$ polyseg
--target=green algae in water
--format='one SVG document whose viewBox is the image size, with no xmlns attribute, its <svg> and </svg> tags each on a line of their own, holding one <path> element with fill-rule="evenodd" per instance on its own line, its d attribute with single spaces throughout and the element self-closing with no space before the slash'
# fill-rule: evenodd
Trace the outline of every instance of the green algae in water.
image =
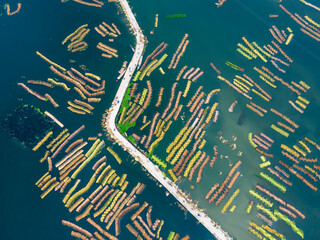
<svg viewBox="0 0 320 240">
<path fill-rule="evenodd" d="M 55 126 L 54 122 L 48 117 L 38 108 L 37 108 L 32 105 L 23 103 L 20 99 L 18 105 L 13 112 L 8 114 L 4 120 L 0 124 L 0 125 L 5 131 L 9 133 L 9 135 L 16 139 L 23 144 L 26 148 L 31 148 L 41 139 L 45 136 L 47 132 L 52 130 Z"/>
<path fill-rule="evenodd" d="M 120 124 L 118 123 L 117 125 L 120 129 L 119 130 L 122 135 L 126 132 L 127 132 L 128 129 L 135 126 L 136 125 L 136 121 L 134 121 L 131 125 L 128 120 L 125 124 Z"/>
<path fill-rule="evenodd" d="M 174 14 L 170 15 L 167 15 L 166 17 L 167 19 L 178 18 L 185 18 L 186 16 L 186 14 Z"/>
<path fill-rule="evenodd" d="M 129 137 L 128 135 L 128 140 L 135 145 L 137 144 L 135 139 L 131 134 Z"/>
</svg>

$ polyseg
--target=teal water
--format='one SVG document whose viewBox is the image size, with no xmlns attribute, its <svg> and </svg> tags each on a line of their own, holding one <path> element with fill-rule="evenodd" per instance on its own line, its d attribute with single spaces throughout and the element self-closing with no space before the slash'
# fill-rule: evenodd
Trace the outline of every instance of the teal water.
<svg viewBox="0 0 320 240">
<path fill-rule="evenodd" d="M 245 210 L 250 198 L 248 190 L 254 187 L 256 183 L 262 184 L 279 196 L 303 211 L 307 217 L 305 221 L 297 219 L 295 224 L 304 230 L 305 239 L 317 239 L 319 235 L 319 195 L 310 190 L 294 176 L 289 179 L 293 182 L 293 187 L 287 187 L 287 193 L 283 194 L 261 180 L 257 176 L 261 170 L 258 165 L 261 161 L 258 155 L 249 144 L 247 136 L 249 132 L 257 133 L 263 132 L 275 139 L 278 144 L 284 143 L 292 146 L 299 137 L 308 136 L 319 142 L 319 130 L 318 118 L 320 110 L 319 97 L 318 67 L 320 54 L 317 42 L 300 32 L 298 25 L 277 7 L 277 1 L 234 0 L 226 2 L 219 10 L 214 6 L 213 1 L 201 1 L 201 3 L 193 1 L 137 1 L 133 3 L 134 10 L 148 40 L 150 48 L 145 55 L 149 54 L 155 47 L 163 41 L 169 44 L 168 50 L 169 56 L 174 53 L 184 34 L 188 33 L 190 42 L 184 55 L 178 66 L 176 71 L 167 70 L 163 67 L 167 74 L 163 77 L 158 73 L 153 73 L 151 79 L 155 103 L 160 86 L 165 87 L 164 99 L 170 99 L 170 87 L 182 66 L 200 67 L 205 73 L 190 90 L 190 97 L 197 90 L 198 86 L 203 85 L 206 93 L 215 88 L 221 88 L 221 92 L 212 98 L 219 103 L 220 116 L 217 124 L 212 125 L 206 129 L 206 138 L 207 142 L 205 150 L 212 155 L 212 146 L 217 145 L 219 154 L 228 155 L 229 159 L 218 159 L 213 168 L 205 168 L 202 182 L 198 184 L 183 179 L 179 186 L 186 192 L 190 193 L 193 199 L 199 202 L 198 206 L 202 208 L 228 232 L 237 239 L 249 239 L 254 238 L 247 230 L 251 220 L 259 224 L 264 223 L 256 217 L 256 209 L 249 217 Z M 254 102 L 268 109 L 273 107 L 291 118 L 301 126 L 296 132 L 286 139 L 270 129 L 270 125 L 277 121 L 273 114 L 261 119 L 245 107 L 247 101 L 241 96 L 225 84 L 216 79 L 216 73 L 210 68 L 209 63 L 213 62 L 222 73 L 225 78 L 232 80 L 234 75 L 242 73 L 227 67 L 224 63 L 229 61 L 245 69 L 246 74 L 257 79 L 257 75 L 253 69 L 254 65 L 261 68 L 261 61 L 248 61 L 235 51 L 236 45 L 244 35 L 249 41 L 255 41 L 261 46 L 268 43 L 273 39 L 268 30 L 272 25 L 276 25 L 280 29 L 291 28 L 295 35 L 291 44 L 287 47 L 283 47 L 294 62 L 287 70 L 286 74 L 279 74 L 272 66 L 267 64 L 268 68 L 288 82 L 293 81 L 298 82 L 302 80 L 309 83 L 312 89 L 305 96 L 312 101 L 303 115 L 299 115 L 288 103 L 288 99 L 295 99 L 295 95 L 285 87 L 279 86 L 275 90 L 263 83 L 258 81 L 260 85 L 272 95 L 273 99 L 267 104 L 262 100 L 254 98 Z M 234 164 L 239 160 L 243 162 L 239 170 L 242 175 L 219 207 L 207 203 L 204 196 L 214 184 L 222 182 L 229 170 L 229 163 Z M 296 1 L 286 1 L 282 3 L 292 12 L 296 12 L 303 16 L 307 15 L 318 21 L 318 12 Z M 174 138 L 181 128 L 181 121 L 176 124 L 172 124 L 174 128 L 154 152 L 164 160 L 166 158 L 165 149 Z M 237 206 L 235 213 L 223 215 L 219 212 L 226 201 L 237 187 L 242 191 L 233 203 Z M 300 239 L 286 224 L 280 221 L 272 226 L 289 239 Z M 232 136 L 237 136 L 237 149 L 233 152 L 230 147 L 218 141 L 217 137 L 219 130 L 228 141 L 233 143 Z M 148 34 L 153 28 L 155 14 L 159 14 L 159 26 L 155 31 L 155 35 Z M 280 148 L 276 145 L 270 152 L 277 155 L 273 163 L 285 159 L 278 154 Z M 186 14 L 187 18 L 171 19 L 164 18 L 170 14 Z M 233 113 L 228 113 L 228 108 L 235 99 L 239 102 Z M 246 117 L 242 126 L 236 124 L 241 113 L 245 113 Z M 152 107 L 146 113 L 150 119 L 155 111 L 162 111 Z M 185 82 L 181 79 L 176 91 L 184 90 Z M 279 14 L 279 18 L 270 19 L 268 14 Z M 238 151 L 244 152 L 241 158 L 235 156 Z M 312 156 L 316 158 L 320 154 L 315 150 Z M 189 185 L 194 185 L 195 189 L 191 190 Z M 140 134 L 148 134 L 147 130 Z"/>
<path fill-rule="evenodd" d="M 235 184 L 234 189 L 240 188 L 241 192 L 234 202 L 238 206 L 234 214 L 222 215 L 220 212 L 225 199 L 219 207 L 208 205 L 203 197 L 214 183 L 221 182 L 229 170 L 227 159 L 218 159 L 213 168 L 206 168 L 204 172 L 205 179 L 191 191 L 189 181 L 184 181 L 180 185 L 183 190 L 191 193 L 192 198 L 199 201 L 199 207 L 207 209 L 208 215 L 214 218 L 232 236 L 237 239 L 255 239 L 247 230 L 251 218 L 259 224 L 263 222 L 255 217 L 255 212 L 249 216 L 244 212 L 250 197 L 248 191 L 261 181 L 255 176 L 259 173 L 258 156 L 248 143 L 246 133 L 263 131 L 275 139 L 292 145 L 295 137 L 307 135 L 319 142 L 320 130 L 318 119 L 320 110 L 319 97 L 320 86 L 317 80 L 319 73 L 320 48 L 316 42 L 300 32 L 296 24 L 277 7 L 277 1 L 229 0 L 218 10 L 212 0 L 197 1 L 183 0 L 144 1 L 129 1 L 140 25 L 148 39 L 147 55 L 163 40 L 169 44 L 167 52 L 170 58 L 185 33 L 189 33 L 190 43 L 178 67 L 185 65 L 199 67 L 205 72 L 189 93 L 194 94 L 198 86 L 202 85 L 209 89 L 221 88 L 221 92 L 213 98 L 219 102 L 220 117 L 218 123 L 210 126 L 207 130 L 207 151 L 212 153 L 212 145 L 218 145 L 219 154 L 228 155 L 232 164 L 239 159 L 235 155 L 238 150 L 243 152 L 241 171 L 243 175 Z M 0 39 L 2 56 L 1 61 L 0 116 L 3 117 L 15 107 L 18 98 L 52 113 L 72 131 L 84 123 L 87 127 L 84 136 L 93 136 L 100 132 L 101 115 L 110 105 L 119 84 L 114 80 L 123 60 L 130 60 L 132 53 L 128 43 L 134 44 L 134 40 L 126 30 L 126 24 L 122 16 L 118 16 L 116 7 L 111 3 L 100 9 L 85 7 L 72 2 L 63 4 L 58 1 L 54 2 L 32 1 L 32 3 L 24 3 L 20 13 L 11 17 L 1 16 L 0 21 L 1 34 Z M 301 125 L 299 131 L 287 140 L 272 132 L 269 125 L 275 120 L 271 118 L 261 119 L 245 108 L 244 99 L 223 83 L 216 79 L 216 75 L 208 65 L 211 61 L 223 72 L 223 76 L 230 80 L 237 72 L 227 67 L 224 61 L 230 61 L 244 68 L 249 76 L 254 76 L 253 63 L 246 60 L 234 50 L 243 35 L 250 41 L 255 41 L 261 46 L 273 39 L 267 29 L 273 24 L 281 28 L 291 27 L 295 34 L 293 41 L 285 50 L 294 61 L 283 78 L 296 81 L 302 80 L 312 86 L 306 97 L 312 102 L 302 116 L 298 116 L 294 110 L 288 109 L 287 98 L 295 96 L 286 89 L 280 86 L 276 90 L 263 86 L 272 93 L 273 99 L 267 107 L 274 106 Z M 61 219 L 73 220 L 68 211 L 63 207 L 61 194 L 51 194 L 43 200 L 39 199 L 40 192 L 33 184 L 47 169 L 47 165 L 40 165 L 41 153 L 34 153 L 24 148 L 1 130 L 0 141 L 2 148 L 0 178 L 3 199 L 1 203 L 0 212 L 2 217 L 0 221 L 5 239 L 66 239 L 69 235 L 69 231 L 61 225 Z M 97 105 L 93 116 L 79 117 L 65 110 L 67 95 L 63 90 L 56 89 L 52 95 L 65 109 L 53 109 L 50 104 L 41 102 L 17 87 L 16 83 L 26 79 L 43 80 L 52 75 L 47 64 L 35 54 L 37 50 L 61 65 L 67 67 L 85 64 L 90 72 L 97 73 L 107 79 L 107 91 L 101 103 Z M 137 164 L 133 165 L 125 152 L 117 148 L 120 156 L 129 162 L 124 161 L 118 171 L 129 173 L 129 182 L 144 181 L 148 186 L 142 197 L 154 206 L 153 215 L 165 220 L 165 234 L 172 230 L 183 234 L 189 234 L 192 239 L 213 239 L 210 234 L 189 215 L 185 222 L 183 211 L 178 208 L 172 196 L 166 197 L 164 189 L 157 186 Z M 93 31 L 86 39 L 91 47 L 83 53 L 70 54 L 60 43 L 64 38 L 82 24 L 96 25 L 102 21 L 114 22 L 123 34 L 113 45 L 119 50 L 120 59 L 116 60 L 101 59 L 94 45 L 102 39 Z M 274 192 L 302 211 L 307 217 L 305 221 L 297 220 L 297 226 L 304 230 L 306 239 L 317 239 L 320 234 L 319 229 L 320 217 L 318 195 L 313 193 L 302 183 L 291 177 L 294 187 L 289 189 L 285 195 Z M 319 22 L 318 13 L 297 1 L 291 0 L 284 3 L 291 12 L 297 11 L 303 17 L 305 13 Z M 159 74 L 152 78 L 154 88 L 172 83 L 176 76 L 177 71 L 171 72 L 164 68 L 167 73 L 164 78 Z M 237 150 L 232 152 L 229 147 L 220 143 L 216 137 L 219 130 L 230 142 L 232 136 L 237 136 Z M 300 239 L 282 221 L 274 227 L 291 239 Z M 154 35 L 148 34 L 153 28 L 155 13 L 159 13 L 159 26 Z M 187 18 L 167 19 L 164 16 L 177 13 L 187 14 Z M 243 111 L 247 116 L 241 128 L 235 122 Z M 234 113 L 229 113 L 228 108 L 234 100 L 239 100 Z M 268 14 L 280 14 L 278 19 L 269 19 Z M 120 239 L 132 239 L 129 234 L 124 233 Z M 31 86 L 41 93 L 41 87 Z M 169 95 L 169 86 L 165 92 L 164 97 Z M 69 63 L 70 58 L 77 61 L 73 64 Z M 168 137 L 168 141 L 174 139 L 174 134 Z M 178 132 L 180 128 L 176 125 L 174 130 Z M 261 101 L 254 100 L 258 104 L 265 104 Z M 160 152 L 165 146 L 156 149 Z M 219 169 L 223 174 L 219 175 Z"/>
<path fill-rule="evenodd" d="M 92 8 L 71 2 L 63 4 L 58 1 L 47 2 L 39 1 L 34 1 L 30 3 L 24 3 L 20 13 L 11 17 L 1 16 L 0 21 L 1 34 L 0 38 L 1 48 L 1 62 L 0 66 L 1 76 L 0 99 L 1 107 L 0 111 L 1 121 L 18 105 L 17 99 L 23 98 L 24 102 L 32 104 L 43 111 L 47 110 L 57 117 L 72 132 L 85 123 L 86 129 L 80 137 L 96 136 L 102 130 L 101 125 L 102 113 L 110 106 L 119 85 L 115 80 L 119 70 L 124 60 L 130 61 L 132 54 L 129 44 L 134 45 L 134 39 L 127 29 L 127 24 L 122 15 L 118 15 L 118 8 L 113 4 L 107 4 L 101 9 Z M 39 160 L 43 155 L 43 151 L 34 153 L 9 136 L 6 132 L 0 129 L 0 137 L 2 166 L 0 172 L 1 202 L 0 213 L 2 217 L 0 221 L 3 239 L 70 239 L 70 230 L 61 224 L 62 219 L 75 222 L 75 215 L 71 215 L 63 205 L 62 201 L 63 195 L 56 193 L 49 194 L 44 200 L 39 199 L 41 192 L 34 184 L 47 170 L 47 164 L 40 164 Z M 69 68 L 73 66 L 79 69 L 79 65 L 84 64 L 90 72 L 98 74 L 106 80 L 106 94 L 100 103 L 96 105 L 93 116 L 78 116 L 66 110 L 67 101 L 78 97 L 75 93 L 67 92 L 58 88 L 50 89 L 49 93 L 60 104 L 60 108 L 55 109 L 48 103 L 41 102 L 16 85 L 19 82 L 25 82 L 30 79 L 35 80 L 45 80 L 53 75 L 49 69 L 49 65 L 36 55 L 34 51 L 39 51 L 52 60 L 63 66 Z M 128 180 L 132 188 L 138 181 L 143 182 L 148 186 L 139 198 L 140 202 L 146 201 L 153 206 L 152 218 L 164 219 L 165 223 L 162 232 L 163 237 L 168 235 L 171 230 L 183 235 L 189 234 L 192 239 L 211 238 L 210 234 L 201 226 L 197 225 L 195 219 L 188 214 L 186 221 L 184 213 L 177 205 L 172 196 L 166 197 L 165 190 L 157 185 L 139 165 L 133 163 L 128 154 L 115 145 L 114 148 L 123 160 L 122 166 L 118 167 L 116 161 L 110 160 L 112 167 L 116 168 L 119 174 L 128 173 Z M 99 56 L 101 53 L 95 47 L 98 42 L 103 40 L 92 28 L 103 21 L 115 23 L 123 34 L 112 45 L 119 50 L 119 59 L 107 60 Z M 66 51 L 66 46 L 60 45 L 63 39 L 81 25 L 88 23 L 92 30 L 86 38 L 89 48 L 84 52 L 72 54 Z M 129 221 L 129 215 L 121 221 L 122 231 L 119 239 L 133 239 L 131 234 L 124 227 Z M 31 88 L 42 94 L 48 89 L 32 84 Z M 83 173 L 80 177 L 85 181 L 89 180 L 90 174 Z M 83 221 L 78 224 L 88 228 L 87 222 Z M 104 151 L 109 160 L 113 158 L 108 152 Z M 107 143 L 112 147 L 112 141 Z M 68 62 L 75 59 L 75 63 Z"/>
</svg>

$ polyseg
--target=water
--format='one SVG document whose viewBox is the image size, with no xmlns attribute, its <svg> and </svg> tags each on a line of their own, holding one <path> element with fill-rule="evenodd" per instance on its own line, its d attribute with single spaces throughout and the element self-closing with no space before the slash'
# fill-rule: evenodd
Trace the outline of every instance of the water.
<svg viewBox="0 0 320 240">
<path fill-rule="evenodd" d="M 254 187 L 257 182 L 262 183 L 269 189 L 309 215 L 306 221 L 297 220 L 296 224 L 304 230 L 306 239 L 317 238 L 319 231 L 315 226 L 319 225 L 318 195 L 309 190 L 305 190 L 305 185 L 294 177 L 291 178 L 294 188 L 288 188 L 286 195 L 280 193 L 257 178 L 260 171 L 258 164 L 261 162 L 258 155 L 248 143 L 247 136 L 249 132 L 257 133 L 264 132 L 282 143 L 294 144 L 297 138 L 309 136 L 317 141 L 319 137 L 319 126 L 318 122 L 319 106 L 319 98 L 317 94 L 319 89 L 317 64 L 319 64 L 319 48 L 316 42 L 300 32 L 298 25 L 278 8 L 276 1 L 227 1 L 223 7 L 216 9 L 212 1 L 195 2 L 191 1 L 136 1 L 133 6 L 139 23 L 145 31 L 149 42 L 148 46 L 153 49 L 162 41 L 169 43 L 168 52 L 173 54 L 184 33 L 188 33 L 190 42 L 186 52 L 173 75 L 168 69 L 164 78 L 157 73 L 151 76 L 159 81 L 152 82 L 153 90 L 157 95 L 157 86 L 166 86 L 176 75 L 183 65 L 201 68 L 205 73 L 191 89 L 190 93 L 191 97 L 198 87 L 202 84 L 206 92 L 216 88 L 221 88 L 221 92 L 212 98 L 219 102 L 220 110 L 220 117 L 218 123 L 206 129 L 207 133 L 207 150 L 212 155 L 212 146 L 217 144 L 219 154 L 228 155 L 232 165 L 240 158 L 243 163 L 239 169 L 242 175 L 220 206 L 216 207 L 208 204 L 204 197 L 210 188 L 217 182 L 222 182 L 230 168 L 227 160 L 218 159 L 213 168 L 205 168 L 203 175 L 207 177 L 199 185 L 185 180 L 179 186 L 184 190 L 190 193 L 193 199 L 199 201 L 198 207 L 207 209 L 207 213 L 221 224 L 225 230 L 238 239 L 249 239 L 253 238 L 247 230 L 251 219 L 261 225 L 262 221 L 254 217 L 256 209 L 250 217 L 244 212 L 250 199 L 248 190 Z M 216 75 L 208 65 L 211 61 L 215 64 L 225 78 L 232 80 L 235 74 L 241 74 L 223 65 L 226 60 L 246 69 L 246 74 L 257 79 L 257 74 L 253 71 L 253 66 L 262 67 L 259 61 L 250 62 L 235 51 L 237 42 L 241 42 L 242 35 L 250 41 L 255 41 L 261 46 L 271 41 L 272 37 L 268 30 L 274 23 L 280 30 L 290 26 L 295 35 L 291 44 L 285 50 L 294 62 L 285 75 L 277 74 L 287 81 L 298 81 L 302 80 L 310 83 L 311 91 L 305 96 L 313 102 L 302 116 L 298 116 L 295 110 L 288 106 L 287 101 L 296 97 L 286 88 L 280 86 L 275 90 L 262 82 L 258 83 L 274 97 L 268 105 L 262 100 L 254 98 L 254 102 L 267 108 L 273 107 L 284 113 L 292 119 L 300 124 L 300 129 L 286 140 L 269 128 L 277 120 L 273 114 L 262 120 L 245 107 L 246 100 L 223 83 L 216 80 Z M 285 6 L 292 12 L 297 12 L 302 16 L 307 15 L 317 20 L 317 12 L 296 1 L 285 1 Z M 242 191 L 233 203 L 237 206 L 235 213 L 224 215 L 220 213 L 222 207 L 233 191 L 238 188 Z M 155 154 L 165 159 L 164 150 L 181 128 L 180 124 L 173 125 L 172 135 L 166 136 L 163 142 L 168 142 L 157 148 Z M 237 149 L 233 153 L 228 146 L 219 143 L 216 137 L 220 129 L 225 138 L 232 142 L 231 137 L 237 136 Z M 280 222 L 273 226 L 290 239 L 299 239 L 297 235 L 292 233 L 291 228 Z M 154 35 L 147 34 L 153 29 L 154 14 L 159 14 L 159 26 Z M 165 19 L 165 15 L 180 13 L 188 15 L 186 19 Z M 243 111 L 247 115 L 241 127 L 236 124 L 238 118 Z M 233 113 L 228 113 L 228 108 L 235 99 L 239 102 Z M 170 87 L 166 87 L 163 99 L 170 98 Z M 179 85 L 176 91 L 184 89 L 185 83 L 180 80 Z M 268 14 L 279 14 L 279 18 L 270 19 Z M 235 156 L 238 151 L 244 152 L 242 158 Z M 279 152 L 279 148 L 275 148 L 271 153 Z M 189 185 L 194 185 L 195 189 L 191 190 Z M 278 154 L 276 159 L 284 159 Z M 223 171 L 221 177 L 218 170 Z M 302 191 L 305 195 L 301 196 Z"/>
<path fill-rule="evenodd" d="M 170 71 L 163 67 L 167 75 L 153 74 L 151 80 L 154 89 L 164 85 L 171 85 L 181 67 L 185 65 L 201 68 L 205 73 L 189 92 L 191 96 L 201 84 L 207 89 L 221 88 L 221 92 L 212 98 L 219 103 L 220 115 L 218 123 L 207 128 L 206 138 L 208 142 L 205 150 L 212 154 L 212 145 L 218 145 L 219 154 L 228 155 L 233 164 L 240 159 L 243 163 L 239 169 L 243 175 L 236 183 L 220 206 L 209 205 L 203 197 L 215 182 L 222 182 L 229 169 L 227 160 L 218 158 L 213 168 L 205 168 L 202 182 L 196 185 L 194 190 L 190 190 L 190 184 L 187 180 L 180 184 L 182 189 L 191 193 L 192 198 L 199 201 L 199 207 L 207 209 L 208 215 L 214 218 L 229 234 L 237 239 L 251 239 L 255 238 L 246 230 L 251 219 L 260 224 L 261 220 L 255 218 L 256 211 L 249 216 L 244 212 L 250 197 L 248 191 L 258 182 L 263 183 L 257 177 L 259 170 L 259 156 L 248 143 L 247 136 L 248 132 L 264 132 L 273 138 L 291 145 L 298 136 L 308 136 L 319 142 L 320 128 L 317 119 L 320 112 L 319 96 L 318 67 L 320 56 L 320 49 L 315 41 L 299 31 L 298 25 L 294 22 L 277 7 L 277 1 L 229 0 L 218 10 L 212 0 L 195 1 L 187 0 L 177 0 L 147 1 L 130 1 L 137 19 L 149 42 L 145 56 L 163 41 L 169 43 L 167 65 L 185 33 L 189 33 L 190 43 L 176 71 Z M 53 113 L 72 132 L 82 125 L 87 125 L 83 137 L 94 136 L 101 131 L 100 123 L 102 113 L 110 106 L 119 85 L 115 79 L 123 61 L 131 59 L 132 53 L 128 43 L 134 44 L 134 39 L 126 29 L 126 23 L 113 4 L 107 4 L 101 10 L 80 5 L 71 1 L 63 4 L 58 1 L 45 2 L 36 0 L 31 3 L 24 3 L 20 13 L 12 17 L 2 16 L 0 20 L 1 33 L 0 37 L 2 60 L 1 64 L 0 113 L 2 118 L 13 109 L 17 102 L 17 98 L 22 98 L 26 102 Z M 4 239 L 66 239 L 70 231 L 61 225 L 61 219 L 74 220 L 61 202 L 63 196 L 57 193 L 52 193 L 43 200 L 39 199 L 40 191 L 33 185 L 43 173 L 47 171 L 47 166 L 38 162 L 42 155 L 26 149 L 1 130 L 0 141 L 2 148 L 0 178 L 3 199 L 0 209 L 1 217 L 0 221 Z M 273 23 L 280 29 L 291 27 L 295 34 L 293 41 L 285 50 L 294 62 L 283 79 L 296 81 L 303 80 L 311 86 L 306 98 L 312 102 L 301 117 L 287 105 L 288 98 L 295 96 L 281 85 L 275 90 L 261 83 L 267 91 L 272 94 L 273 99 L 268 105 L 256 98 L 254 102 L 267 108 L 273 106 L 300 124 L 301 128 L 287 140 L 270 130 L 270 124 L 276 121 L 273 115 L 262 120 L 245 107 L 245 99 L 217 79 L 209 64 L 212 61 L 228 80 L 232 80 L 234 74 L 240 74 L 225 65 L 226 60 L 245 68 L 247 75 L 257 77 L 252 68 L 261 64 L 249 62 L 234 50 L 243 35 L 250 41 L 255 41 L 261 46 L 272 39 L 268 29 Z M 43 80 L 53 76 L 48 68 L 50 66 L 36 55 L 34 51 L 39 51 L 52 60 L 67 68 L 74 67 L 84 64 L 90 72 L 103 76 L 106 81 L 106 94 L 96 108 L 93 116 L 78 116 L 66 110 L 67 100 L 72 100 L 79 96 L 56 88 L 49 92 L 62 107 L 55 109 L 48 103 L 40 102 L 15 84 L 26 79 Z M 192 239 L 214 239 L 211 235 L 188 214 L 188 220 L 184 221 L 184 213 L 176 205 L 173 196 L 165 197 L 165 190 L 158 187 L 137 164 L 133 165 L 131 159 L 119 147 L 115 147 L 122 158 L 127 160 L 116 170 L 120 173 L 128 173 L 129 182 L 133 184 L 138 181 L 144 181 L 148 187 L 140 198 L 154 206 L 152 216 L 165 220 L 164 237 L 172 230 L 184 235 L 189 234 Z M 292 176 L 293 188 L 288 188 L 286 195 L 275 193 L 299 209 L 307 216 L 306 220 L 295 222 L 305 231 L 305 239 L 317 239 L 320 233 L 318 227 L 320 219 L 318 196 Z M 102 59 L 95 45 L 103 40 L 92 28 L 103 21 L 116 23 L 123 35 L 112 45 L 119 50 L 119 59 Z M 85 23 L 92 29 L 86 40 L 90 47 L 84 52 L 71 54 L 60 43 L 66 36 Z M 301 16 L 307 15 L 319 22 L 318 12 L 296 1 L 291 0 L 284 3 L 291 12 L 297 11 Z M 233 214 L 224 215 L 220 213 L 222 206 L 236 188 L 242 190 L 234 202 L 237 208 Z M 216 137 L 219 130 L 230 142 L 232 135 L 237 136 L 237 150 L 233 152 L 228 146 L 220 143 Z M 300 239 L 280 220 L 275 227 L 278 231 L 285 234 L 288 239 Z M 162 140 L 169 143 L 182 126 L 175 124 L 171 135 Z M 153 28 L 155 13 L 159 13 L 159 26 L 153 35 L 148 34 Z M 187 14 L 186 18 L 167 20 L 164 16 L 177 13 Z M 238 117 L 243 111 L 247 116 L 241 127 L 236 124 Z M 234 113 L 229 113 L 228 108 L 234 100 L 239 100 Z M 124 229 L 127 219 L 122 221 L 123 234 L 120 239 L 131 239 Z M 156 154 L 166 158 L 161 152 L 166 149 L 167 143 L 156 149 Z M 46 89 L 32 84 L 31 87 L 40 93 Z M 170 87 L 165 87 L 164 100 L 170 96 Z M 235 155 L 238 150 L 243 151 L 243 157 L 238 159 Z M 268 14 L 279 14 L 279 18 L 269 19 Z M 181 81 L 177 89 L 183 90 L 186 83 Z M 76 63 L 69 63 L 69 59 L 75 59 Z M 278 147 L 270 153 L 279 152 Z M 151 108 L 149 118 L 155 110 Z M 157 91 L 153 90 L 155 101 Z M 218 170 L 223 171 L 221 177 Z M 90 178 L 83 174 L 82 178 Z M 264 184 L 269 189 L 274 189 Z"/>
<path fill-rule="evenodd" d="M 132 54 L 129 44 L 134 45 L 134 39 L 127 30 L 127 25 L 114 4 L 108 4 L 102 9 L 91 8 L 71 2 L 66 3 L 34 1 L 30 4 L 23 4 L 20 14 L 10 17 L 2 16 L 0 21 L 2 33 L 0 38 L 2 55 L 1 70 L 2 75 L 0 98 L 1 107 L 0 114 L 2 119 L 16 107 L 18 98 L 23 98 L 24 102 L 33 104 L 43 110 L 47 110 L 55 115 L 72 132 L 82 125 L 87 125 L 83 137 L 95 136 L 102 130 L 100 125 L 102 114 L 111 104 L 119 84 L 115 80 L 118 75 L 117 70 L 119 70 L 124 60 L 130 61 Z M 25 148 L 1 129 L 0 134 L 0 141 L 2 148 L 2 158 L 1 178 L 2 200 L 0 210 L 2 217 L 0 221 L 4 239 L 64 239 L 69 238 L 70 230 L 60 224 L 62 219 L 73 221 L 75 216 L 69 213 L 62 203 L 63 196 L 58 193 L 49 194 L 43 201 L 39 197 L 41 193 L 34 184 L 47 170 L 47 165 L 38 163 L 43 151 L 35 153 Z M 90 72 L 103 76 L 106 81 L 106 94 L 100 103 L 96 105 L 93 116 L 78 116 L 66 110 L 67 101 L 78 97 L 75 93 L 67 92 L 57 87 L 48 91 L 51 96 L 60 104 L 60 108 L 55 109 L 48 103 L 41 102 L 16 85 L 17 82 L 24 82 L 29 79 L 38 80 L 44 80 L 54 76 L 49 69 L 49 65 L 36 55 L 35 50 L 40 52 L 60 65 L 79 69 L 79 65 L 84 64 Z M 195 221 L 189 214 L 186 222 L 184 212 L 176 205 L 173 197 L 166 197 L 164 189 L 157 186 L 137 164 L 132 164 L 132 159 L 120 148 L 116 146 L 117 152 L 124 161 L 119 168 L 114 160 L 110 160 L 113 167 L 117 169 L 118 174 L 128 173 L 128 180 L 132 188 L 138 181 L 146 183 L 147 187 L 144 193 L 138 198 L 140 202 L 146 201 L 154 206 L 152 214 L 153 219 L 158 218 L 165 220 L 163 231 L 163 236 L 167 236 L 171 230 L 184 235 L 188 234 L 195 239 L 204 236 L 211 238 L 209 233 L 201 226 L 197 226 Z M 99 57 L 101 53 L 95 47 L 98 42 L 106 42 L 92 28 L 103 21 L 115 23 L 122 33 L 121 37 L 112 45 L 119 50 L 119 59 L 110 60 Z M 85 52 L 72 54 L 66 51 L 66 46 L 60 45 L 63 39 L 81 25 L 88 23 L 92 31 L 85 39 L 90 46 Z M 133 237 L 125 228 L 129 215 L 122 220 L 122 230 L 121 239 L 129 239 Z M 34 84 L 31 88 L 42 94 L 48 89 Z M 84 173 L 80 176 L 85 183 L 90 176 Z M 85 221 L 79 224 L 88 227 Z M 105 151 L 109 160 L 113 158 Z M 72 59 L 76 63 L 68 63 Z M 153 193 L 157 188 L 157 194 Z M 190 226 L 188 230 L 184 228 Z"/>
</svg>

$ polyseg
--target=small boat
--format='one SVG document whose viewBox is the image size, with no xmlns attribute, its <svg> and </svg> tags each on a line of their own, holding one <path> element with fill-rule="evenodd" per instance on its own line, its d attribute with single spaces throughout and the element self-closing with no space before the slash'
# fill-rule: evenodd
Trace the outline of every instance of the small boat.
<svg viewBox="0 0 320 240">
<path fill-rule="evenodd" d="M 124 61 L 121 68 L 118 72 L 120 74 L 126 69 L 127 65 L 128 62 L 126 61 Z"/>
<path fill-rule="evenodd" d="M 123 76 L 126 71 L 127 67 L 127 63 L 129 62 L 125 61 L 124 61 L 120 70 L 118 71 L 119 75 L 120 76 L 118 76 L 116 81 L 119 81 Z"/>
<path fill-rule="evenodd" d="M 131 49 L 132 49 L 133 52 L 135 52 L 135 49 L 131 46 L 133 45 L 129 44 Z"/>
<path fill-rule="evenodd" d="M 121 72 L 119 76 L 118 76 L 116 81 L 118 82 L 123 76 L 125 74 L 126 70 L 125 68 L 125 70 Z"/>
<path fill-rule="evenodd" d="M 138 71 L 139 69 L 140 68 L 142 63 L 143 55 L 142 55 L 139 60 L 137 68 Z"/>
</svg>

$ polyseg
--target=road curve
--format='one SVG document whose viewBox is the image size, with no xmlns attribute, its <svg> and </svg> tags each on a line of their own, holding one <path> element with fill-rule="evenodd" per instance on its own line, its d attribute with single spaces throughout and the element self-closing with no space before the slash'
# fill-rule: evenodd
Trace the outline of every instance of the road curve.
<svg viewBox="0 0 320 240">
<path fill-rule="evenodd" d="M 125 0 L 118 0 L 128 20 L 136 38 L 136 45 L 134 55 L 122 80 L 112 105 L 109 110 L 105 121 L 107 130 L 110 135 L 123 149 L 127 151 L 156 179 L 182 204 L 185 208 L 219 240 L 229 240 L 233 239 L 227 234 L 229 233 L 223 231 L 220 226 L 216 223 L 203 212 L 197 208 L 187 196 L 168 178 L 164 177 L 160 169 L 142 153 L 137 149 L 123 136 L 121 134 L 116 127 L 115 121 L 127 88 L 134 72 L 137 66 L 139 60 L 142 55 L 145 42 L 144 41 L 144 36 L 133 14 L 127 1 Z"/>
</svg>

